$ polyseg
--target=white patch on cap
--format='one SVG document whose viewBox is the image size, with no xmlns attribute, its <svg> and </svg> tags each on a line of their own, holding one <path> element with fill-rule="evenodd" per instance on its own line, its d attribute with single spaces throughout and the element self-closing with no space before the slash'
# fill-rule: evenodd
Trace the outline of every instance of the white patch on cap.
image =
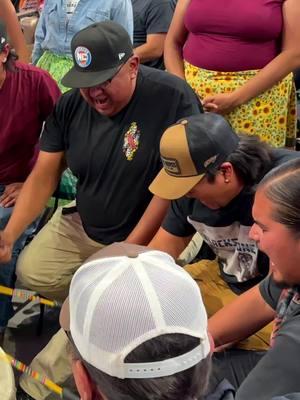
<svg viewBox="0 0 300 400">
<path fill-rule="evenodd" d="M 118 54 L 119 60 L 122 60 L 124 58 L 125 54 L 126 53 L 120 53 Z"/>
<path fill-rule="evenodd" d="M 179 164 L 177 160 L 172 158 L 168 158 L 161 156 L 161 158 L 165 171 L 171 175 L 179 175 L 181 174 L 181 170 Z"/>
<path fill-rule="evenodd" d="M 1 44 L 3 44 L 6 40 L 4 37 L 1 37 Z"/>
<path fill-rule="evenodd" d="M 85 47 L 80 46 L 75 49 L 75 51 L 74 55 L 76 63 L 82 68 L 84 68 L 88 67 L 91 63 L 92 59 L 91 52 Z"/>
</svg>

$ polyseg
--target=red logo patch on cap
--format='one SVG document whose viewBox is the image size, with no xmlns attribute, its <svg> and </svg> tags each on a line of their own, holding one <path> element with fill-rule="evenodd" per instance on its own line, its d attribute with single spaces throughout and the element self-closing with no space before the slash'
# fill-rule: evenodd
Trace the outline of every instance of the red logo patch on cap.
<svg viewBox="0 0 300 400">
<path fill-rule="evenodd" d="M 91 64 L 92 58 L 90 51 L 85 47 L 80 46 L 75 49 L 75 51 L 74 55 L 76 63 L 82 68 L 86 68 L 87 67 Z"/>
</svg>

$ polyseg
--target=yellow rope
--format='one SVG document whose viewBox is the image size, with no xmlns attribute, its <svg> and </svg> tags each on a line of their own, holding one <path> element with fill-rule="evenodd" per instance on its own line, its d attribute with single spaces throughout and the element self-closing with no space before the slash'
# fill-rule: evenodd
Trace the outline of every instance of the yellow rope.
<svg viewBox="0 0 300 400">
<path fill-rule="evenodd" d="M 16 296 L 16 297 L 24 299 L 24 300 L 37 301 L 42 304 L 44 304 L 51 307 L 55 307 L 59 306 L 59 303 L 55 301 L 46 299 L 42 297 L 36 295 L 28 294 L 28 291 L 27 291 L 20 289 L 14 289 L 0 285 L 0 294 L 1 294 L 9 296 Z"/>
<path fill-rule="evenodd" d="M 0 354 L 0 358 L 10 364 L 16 369 L 21 372 L 25 373 L 45 386 L 50 390 L 55 393 L 59 395 L 62 399 L 63 397 L 63 389 L 45 376 L 35 371 L 34 371 L 23 363 L 6 353 L 3 354 L 5 355 Z"/>
</svg>

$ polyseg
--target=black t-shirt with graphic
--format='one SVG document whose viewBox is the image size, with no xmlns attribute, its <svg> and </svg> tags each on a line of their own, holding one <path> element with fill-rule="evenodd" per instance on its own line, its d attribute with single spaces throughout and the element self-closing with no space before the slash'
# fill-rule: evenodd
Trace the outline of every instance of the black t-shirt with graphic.
<svg viewBox="0 0 300 400">
<path fill-rule="evenodd" d="M 197 200 L 184 197 L 178 200 L 172 202 L 168 213 L 163 223 L 163 228 L 170 233 L 177 236 L 185 237 L 191 235 L 197 231 L 201 234 L 205 242 L 212 250 L 218 258 L 221 273 L 224 280 L 228 283 L 232 290 L 238 293 L 247 289 L 255 284 L 265 276 L 268 270 L 268 257 L 259 251 L 254 241 L 249 238 L 249 231 L 254 222 L 252 216 L 252 209 L 256 186 L 251 188 L 247 187 L 225 207 L 217 210 L 213 210 L 207 207 Z M 274 149 L 272 155 L 273 160 L 272 168 L 280 164 L 293 158 L 300 157 L 300 153 L 282 149 Z"/>
<path fill-rule="evenodd" d="M 174 0 L 132 0 L 132 4 L 134 21 L 134 36 L 133 34 L 134 47 L 137 47 L 146 43 L 148 35 L 152 34 L 167 33 L 171 22 L 175 6 Z M 163 56 L 158 59 L 154 60 L 145 63 L 145 65 L 157 68 L 164 69 Z"/>
<path fill-rule="evenodd" d="M 271 343 L 271 348 L 250 373 L 237 392 L 236 400 L 263 400 L 289 393 L 300 392 L 299 366 L 300 354 L 300 287 L 296 287 L 282 290 L 274 281 L 270 275 L 259 284 L 260 292 L 265 301 L 276 311 L 276 317 L 274 321 L 274 326 Z"/>
<path fill-rule="evenodd" d="M 159 144 L 160 138 L 165 129 L 179 119 L 200 112 L 200 104 L 192 89 L 182 80 L 166 72 L 142 66 L 139 70 L 136 89 L 130 103 L 114 117 L 110 118 L 100 114 L 83 99 L 78 89 L 72 90 L 61 97 L 53 113 L 46 123 L 41 139 L 41 150 L 48 152 L 65 151 L 67 163 L 74 175 L 78 178 L 77 191 L 77 208 L 80 214 L 84 228 L 89 237 L 105 244 L 125 239 L 141 217 L 151 198 L 148 187 L 160 169 Z"/>
</svg>

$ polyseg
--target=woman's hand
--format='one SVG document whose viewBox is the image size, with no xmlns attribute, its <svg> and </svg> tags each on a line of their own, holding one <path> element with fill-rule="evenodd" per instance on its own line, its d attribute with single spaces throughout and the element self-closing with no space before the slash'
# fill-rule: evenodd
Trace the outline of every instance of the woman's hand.
<svg viewBox="0 0 300 400">
<path fill-rule="evenodd" d="M 214 112 L 220 114 L 227 114 L 229 113 L 236 107 L 240 104 L 238 100 L 235 92 L 230 92 L 232 93 L 224 93 L 206 96 L 202 101 L 202 105 L 203 105 L 205 111 Z"/>
<path fill-rule="evenodd" d="M 0 206 L 5 207 L 10 207 L 14 206 L 23 185 L 23 183 L 11 183 L 13 184 L 6 185 L 5 189 L 3 193 L 0 197 Z"/>
</svg>

